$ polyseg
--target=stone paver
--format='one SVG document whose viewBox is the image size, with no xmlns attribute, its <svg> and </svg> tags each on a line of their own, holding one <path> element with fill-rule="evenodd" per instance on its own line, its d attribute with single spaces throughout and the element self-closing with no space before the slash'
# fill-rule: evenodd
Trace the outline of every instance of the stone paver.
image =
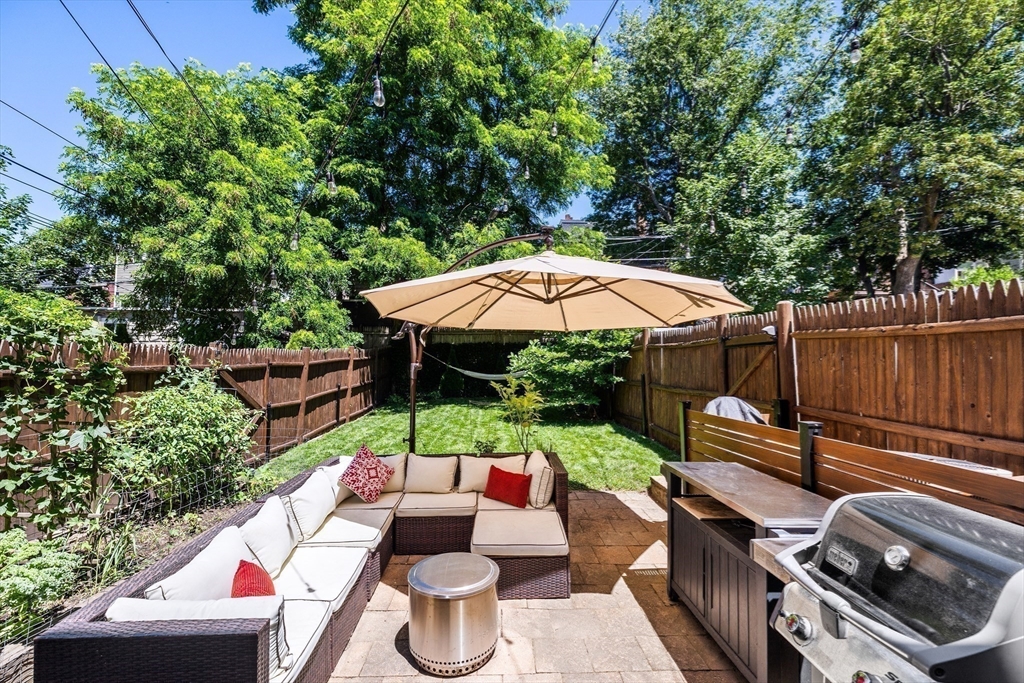
<svg viewBox="0 0 1024 683">
<path fill-rule="evenodd" d="M 492 659 L 476 673 L 453 680 L 482 683 L 741 683 L 744 679 L 684 606 L 669 604 L 665 590 L 667 551 L 665 543 L 665 512 L 644 493 L 570 492 L 570 565 L 572 577 L 572 598 L 564 600 L 501 600 L 501 633 Z M 417 670 L 408 647 L 408 569 L 423 556 L 394 556 L 333 675 L 331 683 L 423 683 L 444 680 Z"/>
</svg>

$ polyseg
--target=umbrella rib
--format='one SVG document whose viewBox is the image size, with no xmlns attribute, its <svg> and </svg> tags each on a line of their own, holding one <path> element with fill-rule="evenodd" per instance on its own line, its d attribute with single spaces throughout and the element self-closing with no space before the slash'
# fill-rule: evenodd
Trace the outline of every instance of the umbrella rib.
<svg viewBox="0 0 1024 683">
<path fill-rule="evenodd" d="M 511 291 L 511 285 L 509 290 L 505 290 L 482 310 L 478 312 L 468 326 L 467 329 L 472 329 L 473 325 L 499 301 L 508 293 Z M 514 284 L 516 284 L 526 277 L 527 273 L 525 270 L 520 277 Z"/>
<path fill-rule="evenodd" d="M 705 294 L 695 295 L 680 287 L 676 287 L 669 284 L 653 280 L 643 280 L 646 282 L 670 289 L 678 293 L 703 299 L 708 299 L 729 305 L 736 305 L 736 301 L 731 301 L 714 296 Z"/>
<path fill-rule="evenodd" d="M 565 293 L 569 291 L 569 288 L 565 289 L 560 297 L 563 299 L 569 299 L 590 294 L 599 289 L 603 288 L 607 289 L 607 285 L 617 284 L 626 280 L 623 279 L 615 279 L 606 284 L 600 283 L 588 276 L 584 276 L 583 280 L 588 280 L 596 283 L 597 286 L 570 294 Z"/>
<path fill-rule="evenodd" d="M 511 286 L 509 290 L 498 290 L 506 293 L 510 293 L 516 296 L 520 296 L 540 302 L 545 302 L 546 299 L 518 285 L 518 284 L 530 271 L 523 271 L 524 275 L 514 283 L 505 279 L 499 275 L 494 276 L 500 281 Z M 511 291 L 513 288 L 521 292 L 521 294 Z M 497 289 L 498 288 L 491 285 L 487 285 Z"/>
<path fill-rule="evenodd" d="M 457 313 L 466 307 L 472 304 L 481 298 L 487 296 L 493 288 L 488 287 L 487 290 L 476 296 L 468 300 L 456 308 L 450 311 L 435 321 L 429 324 L 433 327 L 437 327 L 442 323 L 440 322 Z"/>
<path fill-rule="evenodd" d="M 653 318 L 659 321 L 666 327 L 671 327 L 671 324 L 666 320 L 648 310 L 644 307 L 640 305 L 614 290 L 592 278 L 590 278 L 595 284 L 634 306 Z M 621 282 L 622 280 L 617 281 Z"/>
<path fill-rule="evenodd" d="M 475 284 L 482 284 L 485 279 L 490 276 L 485 276 L 475 280 L 464 283 L 453 288 L 440 293 L 413 302 L 394 310 L 381 314 L 382 318 L 392 317 L 394 314 L 399 313 L 434 299 L 457 291 L 463 288 L 471 286 Z"/>
<path fill-rule="evenodd" d="M 564 331 L 568 332 L 569 331 L 562 298 L 562 293 L 558 291 L 558 285 L 556 280 L 552 277 L 552 283 L 555 289 L 555 301 L 557 301 L 563 324 Z M 575 282 L 570 288 L 576 284 Z"/>
</svg>

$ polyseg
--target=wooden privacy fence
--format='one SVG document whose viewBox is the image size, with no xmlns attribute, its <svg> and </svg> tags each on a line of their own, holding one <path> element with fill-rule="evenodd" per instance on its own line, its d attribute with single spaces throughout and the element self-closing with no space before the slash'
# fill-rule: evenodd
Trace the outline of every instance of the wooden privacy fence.
<svg viewBox="0 0 1024 683">
<path fill-rule="evenodd" d="M 677 404 L 684 400 L 701 410 L 714 396 L 736 395 L 760 409 L 775 426 L 789 427 L 799 419 L 821 420 L 825 437 L 886 450 L 912 452 L 968 460 L 1024 474 L 1024 296 L 1020 279 L 1011 282 L 939 292 L 800 307 L 781 301 L 774 312 L 720 319 L 687 327 L 645 332 L 632 349 L 632 358 L 620 372 L 627 380 L 616 387 L 612 406 L 617 420 L 673 448 L 679 446 Z"/>
<path fill-rule="evenodd" d="M 172 348 L 165 344 L 136 343 L 123 346 L 129 363 L 122 368 L 126 381 L 122 395 L 137 395 L 153 389 L 158 378 L 169 368 L 186 358 L 193 368 L 216 366 L 219 383 L 249 407 L 259 412 L 252 437 L 255 442 L 252 460 L 268 460 L 276 454 L 336 426 L 358 418 L 373 408 L 375 401 L 375 385 L 386 373 L 384 354 L 355 348 L 322 350 L 244 349 L 222 350 L 218 347 L 188 346 Z M 30 449 L 38 450 L 39 434 L 22 437 L 22 443 Z M 112 419 L 120 418 L 123 402 L 114 407 Z M 65 349 L 64 357 L 73 364 L 74 349 Z M 73 423 L 80 419 L 72 408 L 68 420 Z M 9 351 L 0 345 L 0 356 Z"/>
<path fill-rule="evenodd" d="M 681 453 L 683 461 L 718 461 L 739 463 L 832 499 L 851 493 L 898 491 L 926 494 L 971 509 L 1019 524 L 1024 524 L 1024 479 L 1001 476 L 819 436 L 820 423 L 801 422 L 799 432 L 710 415 L 691 409 L 685 403 L 678 406 L 679 432 L 683 434 Z"/>
</svg>

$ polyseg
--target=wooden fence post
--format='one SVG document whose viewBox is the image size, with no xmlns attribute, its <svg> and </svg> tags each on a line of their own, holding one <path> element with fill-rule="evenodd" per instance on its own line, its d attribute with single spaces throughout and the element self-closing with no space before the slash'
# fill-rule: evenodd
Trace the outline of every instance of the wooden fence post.
<svg viewBox="0 0 1024 683">
<path fill-rule="evenodd" d="M 721 315 L 717 317 L 717 326 L 719 358 L 719 394 L 723 396 L 728 394 L 729 387 L 728 366 L 728 350 L 726 343 L 728 336 L 729 319 L 728 315 Z"/>
<path fill-rule="evenodd" d="M 272 431 L 271 427 L 272 421 L 272 404 L 268 402 L 265 409 L 266 433 L 265 456 L 265 460 L 268 464 L 271 459 L 271 449 L 272 451 L 271 443 Z"/>
<path fill-rule="evenodd" d="M 337 426 L 340 422 L 340 416 L 341 394 L 341 384 L 336 384 L 336 410 L 335 425 Z"/>
<path fill-rule="evenodd" d="M 308 392 L 307 388 L 310 363 L 310 347 L 303 347 L 302 352 L 302 361 L 303 365 L 300 382 L 299 410 L 297 422 L 296 445 L 300 444 L 304 441 L 304 437 L 306 432 L 306 399 Z"/>
<path fill-rule="evenodd" d="M 644 328 L 642 332 L 642 362 L 641 385 L 642 419 L 642 427 L 644 436 L 651 437 L 650 420 L 650 415 L 651 409 L 650 402 L 653 397 L 653 393 L 650 386 L 650 374 L 649 353 L 648 349 L 650 337 L 650 328 Z"/>
<path fill-rule="evenodd" d="M 355 354 L 355 348 L 350 346 L 349 353 L 346 380 L 345 417 L 345 423 L 349 423 L 351 411 L 351 399 L 353 391 L 353 374 Z"/>
<path fill-rule="evenodd" d="M 819 422 L 800 421 L 799 426 L 799 432 L 801 463 L 801 482 L 802 488 L 813 492 L 815 488 L 815 480 L 813 456 L 813 437 L 822 435 L 823 424 Z"/>
<path fill-rule="evenodd" d="M 793 303 L 789 301 L 778 302 L 776 310 L 777 376 L 779 398 L 786 403 L 784 407 L 788 411 L 786 429 L 796 423 L 797 389 L 797 381 L 795 351 L 795 346 L 792 334 L 794 329 L 794 311 Z"/>
</svg>

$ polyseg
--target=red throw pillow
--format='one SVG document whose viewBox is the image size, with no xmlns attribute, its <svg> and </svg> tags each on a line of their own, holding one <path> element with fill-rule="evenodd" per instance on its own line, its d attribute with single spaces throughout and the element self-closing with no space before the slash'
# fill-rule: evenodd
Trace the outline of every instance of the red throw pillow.
<svg viewBox="0 0 1024 683">
<path fill-rule="evenodd" d="M 258 565 L 247 561 L 241 560 L 234 576 L 231 595 L 232 598 L 271 596 L 275 595 L 275 589 L 272 579 L 265 569 Z"/>
<path fill-rule="evenodd" d="M 491 465 L 485 490 L 484 497 L 504 502 L 520 508 L 526 508 L 533 474 L 520 474 L 503 470 Z"/>
<path fill-rule="evenodd" d="M 396 470 L 382 461 L 364 444 L 359 449 L 351 462 L 339 479 L 339 483 L 347 487 L 363 500 L 369 504 L 377 501 L 382 490 Z"/>
</svg>

